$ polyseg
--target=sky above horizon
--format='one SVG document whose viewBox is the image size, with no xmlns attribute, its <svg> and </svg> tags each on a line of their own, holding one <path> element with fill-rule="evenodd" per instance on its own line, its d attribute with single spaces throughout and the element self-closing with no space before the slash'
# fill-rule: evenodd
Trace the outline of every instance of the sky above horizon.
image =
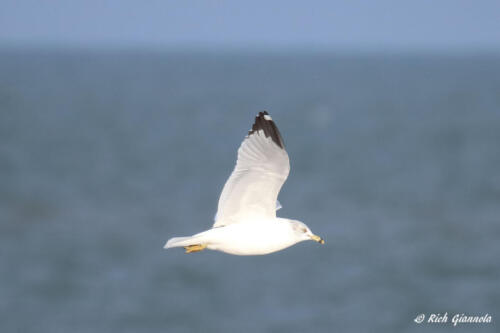
<svg viewBox="0 0 500 333">
<path fill-rule="evenodd" d="M 321 48 L 337 50 L 365 50 L 372 51 L 395 50 L 460 50 L 465 51 L 500 50 L 500 1 L 427 0 L 413 1 L 390 0 L 366 1 L 250 1 L 148 1 L 116 0 L 110 1 L 94 0 L 58 1 L 18 0 L 0 0 L 0 44 L 76 46 L 84 47 L 109 46 L 144 47 L 255 48 Z"/>
</svg>

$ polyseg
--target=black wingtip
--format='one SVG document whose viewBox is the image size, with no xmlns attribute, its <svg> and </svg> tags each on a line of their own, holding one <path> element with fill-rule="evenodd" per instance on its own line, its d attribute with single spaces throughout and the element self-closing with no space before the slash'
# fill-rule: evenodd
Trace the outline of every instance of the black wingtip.
<svg viewBox="0 0 500 333">
<path fill-rule="evenodd" d="M 248 133 L 248 136 L 259 130 L 263 130 L 265 136 L 271 138 L 280 148 L 285 149 L 284 142 L 278 129 L 274 122 L 267 111 L 261 111 L 256 117 L 252 128 Z"/>
</svg>

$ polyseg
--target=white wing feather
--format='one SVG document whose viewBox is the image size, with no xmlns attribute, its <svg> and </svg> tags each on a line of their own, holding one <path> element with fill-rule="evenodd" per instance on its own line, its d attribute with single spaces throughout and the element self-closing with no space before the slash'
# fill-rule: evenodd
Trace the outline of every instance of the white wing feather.
<svg viewBox="0 0 500 333">
<path fill-rule="evenodd" d="M 254 129 L 245 139 L 238 150 L 238 156 L 236 166 L 224 187 L 219 200 L 218 209 L 213 227 L 218 227 L 242 221 L 258 218 L 276 218 L 276 212 L 281 206 L 277 201 L 278 193 L 288 176 L 290 168 L 289 159 L 276 126 L 272 123 L 274 138 L 265 131 L 270 131 L 269 123 L 273 120 L 265 113 L 260 113 L 256 120 L 260 120 L 260 125 L 264 121 L 268 122 L 264 128 L 257 128 L 254 124 Z M 275 142 L 280 142 L 280 146 Z"/>
<path fill-rule="evenodd" d="M 276 200 L 276 211 L 281 210 L 279 209 L 283 208 L 280 202 L 278 201 L 280 200 Z M 218 217 L 218 214 L 217 211 L 214 217 L 214 222 L 217 221 Z"/>
</svg>

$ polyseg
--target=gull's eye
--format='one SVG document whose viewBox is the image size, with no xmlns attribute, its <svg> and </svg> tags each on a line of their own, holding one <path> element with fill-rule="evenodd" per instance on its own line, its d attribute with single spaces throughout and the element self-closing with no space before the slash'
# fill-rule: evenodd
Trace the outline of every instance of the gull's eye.
<svg viewBox="0 0 500 333">
<path fill-rule="evenodd" d="M 305 232 L 306 234 L 307 230 L 306 228 L 302 228 L 301 230 L 304 234 Z"/>
</svg>

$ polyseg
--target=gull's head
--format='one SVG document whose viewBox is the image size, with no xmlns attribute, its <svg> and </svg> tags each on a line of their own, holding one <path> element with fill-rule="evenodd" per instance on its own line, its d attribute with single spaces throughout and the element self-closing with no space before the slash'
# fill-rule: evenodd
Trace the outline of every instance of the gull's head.
<svg viewBox="0 0 500 333">
<path fill-rule="evenodd" d="M 321 244 L 324 244 L 325 242 L 321 237 L 314 234 L 312 232 L 307 225 L 302 222 L 294 220 L 289 220 L 289 222 L 292 227 L 293 232 L 299 241 L 313 240 Z"/>
</svg>

